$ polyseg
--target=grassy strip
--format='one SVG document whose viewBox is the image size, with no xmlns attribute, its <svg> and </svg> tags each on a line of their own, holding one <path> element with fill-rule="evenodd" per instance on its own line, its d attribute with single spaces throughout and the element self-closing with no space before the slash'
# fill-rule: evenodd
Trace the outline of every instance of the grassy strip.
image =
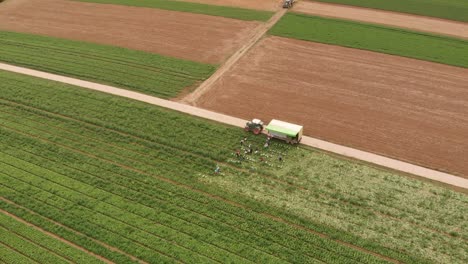
<svg viewBox="0 0 468 264">
<path fill-rule="evenodd" d="M 261 151 L 267 161 L 259 165 L 258 156 L 249 156 L 240 164 L 233 154 L 239 139 L 246 135 L 241 130 L 213 123 L 132 101 L 12 74 L 0 73 L 4 83 L 0 97 L 1 136 L 9 140 L 1 142 L 2 152 L 15 158 L 1 157 L 5 161 L 36 175 L 89 195 L 81 203 L 68 192 L 57 186 L 52 188 L 64 203 L 84 208 L 57 219 L 69 223 L 78 212 L 111 205 L 117 207 L 118 211 L 104 210 L 114 218 L 119 218 L 117 211 L 131 217 L 126 212 L 137 214 L 131 218 L 140 223 L 135 232 L 151 231 L 145 221 L 154 221 L 217 247 L 227 249 L 225 245 L 234 244 L 232 252 L 257 262 L 271 253 L 287 261 L 306 262 L 312 257 L 328 262 L 354 261 L 376 263 L 379 259 L 326 239 L 322 239 L 304 229 L 273 219 L 277 217 L 399 260 L 406 263 L 425 263 L 417 252 L 423 252 L 436 262 L 462 263 L 467 258 L 463 254 L 462 238 L 466 238 L 466 224 L 461 208 L 466 208 L 466 197 L 447 190 L 304 149 L 291 147 L 274 141 L 270 149 Z M 9 192 L 9 197 L 26 206 L 34 203 Z M 222 175 L 211 174 L 216 162 L 222 162 Z M 263 145 L 263 138 L 249 136 L 249 141 L 255 146 Z M 38 210 L 52 218 L 63 216 L 53 214 L 38 203 Z M 235 206 L 221 199 L 213 199 L 212 195 L 221 196 L 233 203 L 241 203 L 245 208 Z M 23 176 L 35 186 L 47 187 L 30 176 Z M 282 153 L 287 162 L 280 164 L 276 160 L 278 153 Z M 84 184 L 96 187 L 102 191 L 84 189 Z M 28 194 L 31 187 L 25 186 L 18 190 Z M 246 247 L 254 248 L 256 253 L 246 254 Z M 43 190 L 38 198 L 48 202 Z M 23 184 L 17 183 L 10 188 L 18 188 Z M 48 175 L 39 167 L 48 168 Z M 443 233 L 456 231 L 453 236 Z M 35 86 L 30 86 L 30 80 L 34 80 Z M 74 183 L 66 177 L 79 181 Z"/>
<path fill-rule="evenodd" d="M 270 34 L 285 37 L 317 42 L 367 50 L 413 58 L 468 68 L 468 41 L 454 38 L 431 35 L 393 28 L 356 22 L 318 17 L 301 14 L 296 14 L 288 13 L 270 30 Z"/>
<path fill-rule="evenodd" d="M 76 1 L 96 3 L 107 4 L 114 4 L 130 6 L 143 7 L 155 8 L 168 10 L 203 14 L 237 19 L 250 21 L 254 20 L 259 21 L 267 21 L 273 14 L 273 12 L 267 11 L 253 10 L 234 7 L 221 6 L 179 1 L 169 0 L 74 0 Z"/>
<path fill-rule="evenodd" d="M 392 0 L 390 1 L 386 0 L 317 0 L 315 1 L 348 5 L 392 11 L 440 18 L 465 22 L 468 22 L 468 2 L 464 0 L 446 0 L 442 1 L 438 0 Z"/>
<path fill-rule="evenodd" d="M 117 86 L 144 93 L 164 98 L 176 97 L 184 88 L 189 87 L 206 79 L 214 70 L 215 66 L 161 56 L 154 54 L 108 46 L 26 34 L 0 31 L 0 61 L 45 71 Z"/>
<path fill-rule="evenodd" d="M 52 252 L 76 263 L 101 263 L 103 262 L 89 255 L 84 252 L 62 242 L 45 234 L 14 219 L 6 215 L 0 213 L 0 226 L 7 231 L 12 234 L 14 233 L 22 239 L 26 239 L 32 242 L 41 247 L 46 248 Z"/>
</svg>

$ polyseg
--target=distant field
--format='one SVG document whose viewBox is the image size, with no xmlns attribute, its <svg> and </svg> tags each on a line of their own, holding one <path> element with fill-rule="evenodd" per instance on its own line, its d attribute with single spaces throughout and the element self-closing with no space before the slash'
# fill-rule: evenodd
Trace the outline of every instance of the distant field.
<svg viewBox="0 0 468 264">
<path fill-rule="evenodd" d="M 166 0 L 74 0 L 76 1 L 96 3 L 124 5 L 131 6 L 155 8 L 176 11 L 196 13 L 237 19 L 250 21 L 254 20 L 261 21 L 267 21 L 274 13 L 269 11 L 254 10 L 232 7 L 211 5 L 189 2 Z"/>
<path fill-rule="evenodd" d="M 306 15 L 289 13 L 282 18 L 272 29 L 269 33 L 279 36 L 324 43 L 379 52 L 424 60 L 462 67 L 468 68 L 468 41 L 452 38 L 414 32 L 406 30 L 342 20 L 324 18 Z"/>
<path fill-rule="evenodd" d="M 465 22 L 468 22 L 468 1 L 464 0 L 387 0 L 315 0 L 321 2 L 333 3 L 357 6 L 369 8 L 380 9 L 399 12 L 409 13 L 418 15 L 435 17 Z"/>
<path fill-rule="evenodd" d="M 293 147 L 276 141 L 267 149 L 262 148 L 264 138 L 250 135 L 237 128 L 222 125 L 134 101 L 6 72 L 0 72 L 0 135 L 4 140 L 0 141 L 0 208 L 117 263 L 130 263 L 129 255 L 151 263 L 179 262 L 286 263 L 386 263 L 386 259 L 368 253 L 376 252 L 389 258 L 407 263 L 424 263 L 426 258 L 438 263 L 463 263 L 467 261 L 465 241 L 468 237 L 466 215 L 468 200 L 466 195 L 304 148 Z M 240 148 L 239 140 L 246 136 L 254 149 L 258 148 L 259 153 L 247 154 L 241 162 L 233 152 Z M 217 163 L 221 168 L 221 174 L 212 173 Z M 283 162 L 277 161 L 280 154 L 285 158 Z M 122 252 L 112 251 L 111 247 L 117 247 Z M 356 249 L 346 243 L 361 247 Z"/>
<path fill-rule="evenodd" d="M 139 92 L 164 98 L 176 97 L 184 88 L 192 86 L 206 79 L 214 70 L 214 66 L 137 51 L 121 48 L 40 36 L 0 31 L 0 61 L 45 71 L 79 78 L 130 89 Z"/>
</svg>

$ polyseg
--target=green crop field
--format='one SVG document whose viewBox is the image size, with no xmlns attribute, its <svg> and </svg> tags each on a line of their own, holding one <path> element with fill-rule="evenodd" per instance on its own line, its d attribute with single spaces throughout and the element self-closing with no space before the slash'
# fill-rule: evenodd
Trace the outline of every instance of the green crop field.
<svg viewBox="0 0 468 264">
<path fill-rule="evenodd" d="M 418 15 L 435 17 L 440 18 L 465 22 L 468 22 L 468 1 L 464 0 L 317 0 L 315 1 L 323 2 L 341 4 L 370 8 L 414 14 Z"/>
<path fill-rule="evenodd" d="M 185 88 L 193 86 L 203 81 L 214 72 L 215 66 L 162 56 L 144 52 L 115 47 L 26 34 L 0 31 L 0 62 L 4 62 L 48 72 L 69 76 L 101 83 L 108 84 L 163 98 L 170 98 L 175 97 Z"/>
<path fill-rule="evenodd" d="M 13 264 L 34 262 L 37 261 L 41 263 L 70 263 L 70 261 L 74 263 L 92 264 L 97 263 L 103 263 L 103 262 L 83 251 L 50 236 L 32 227 L 20 222 L 4 213 L 0 213 L 0 261 Z"/>
<path fill-rule="evenodd" d="M 258 21 L 267 21 L 273 14 L 273 12 L 267 11 L 245 9 L 241 8 L 212 5 L 188 2 L 169 0 L 74 0 L 76 1 L 97 3 L 106 4 L 113 4 L 130 6 L 154 8 L 168 10 L 194 13 L 225 17 L 230 18 L 251 21 L 255 20 Z"/>
<path fill-rule="evenodd" d="M 468 41 L 454 38 L 438 36 L 399 29 L 350 21 L 324 18 L 300 14 L 292 14 L 290 13 L 285 16 L 270 30 L 270 34 L 285 37 L 336 45 L 367 50 L 413 58 L 468 68 Z"/>
<path fill-rule="evenodd" d="M 247 134 L 241 129 L 222 125 L 139 102 L 12 73 L 0 72 L 0 182 L 0 209 L 17 216 L 41 228 L 117 263 L 133 262 L 132 256 L 150 263 L 176 262 L 283 263 L 385 263 L 388 259 L 409 263 L 466 263 L 468 246 L 467 195 L 302 147 L 294 147 L 274 140 L 269 148 L 263 148 L 264 137 Z M 240 148 L 239 140 L 247 136 L 247 144 L 259 150 L 240 159 L 233 153 Z M 213 173 L 217 163 L 222 173 Z M 9 251 L 8 256 L 22 258 Z M 277 160 L 281 154 L 285 161 Z"/>
</svg>

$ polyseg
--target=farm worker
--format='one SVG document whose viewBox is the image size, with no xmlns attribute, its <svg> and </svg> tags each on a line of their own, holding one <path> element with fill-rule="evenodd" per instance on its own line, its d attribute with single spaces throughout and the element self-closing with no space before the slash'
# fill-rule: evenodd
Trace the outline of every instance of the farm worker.
<svg viewBox="0 0 468 264">
<path fill-rule="evenodd" d="M 264 160 L 264 158 L 262 157 L 260 157 L 260 162 L 263 162 Z"/>
<path fill-rule="evenodd" d="M 282 155 L 279 155 L 278 159 L 281 163 L 283 160 L 283 159 Z"/>
<path fill-rule="evenodd" d="M 240 156 L 240 150 L 236 150 L 236 157 L 239 158 Z"/>
<path fill-rule="evenodd" d="M 217 164 L 215 169 L 215 173 L 218 174 L 219 174 L 220 170 L 220 168 L 218 164 Z"/>
<path fill-rule="evenodd" d="M 244 143 L 244 139 L 243 138 L 240 142 L 240 144 L 242 147 Z"/>
</svg>

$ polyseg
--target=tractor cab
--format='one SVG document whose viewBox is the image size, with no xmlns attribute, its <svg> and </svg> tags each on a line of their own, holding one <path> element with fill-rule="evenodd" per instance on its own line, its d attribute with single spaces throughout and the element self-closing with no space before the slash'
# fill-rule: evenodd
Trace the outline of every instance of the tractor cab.
<svg viewBox="0 0 468 264">
<path fill-rule="evenodd" d="M 283 8 L 289 8 L 293 7 L 294 0 L 284 0 L 283 3 Z"/>
<path fill-rule="evenodd" d="M 252 131 L 253 133 L 257 135 L 261 133 L 262 132 L 264 127 L 263 128 L 263 123 L 261 120 L 257 119 L 253 119 L 252 121 L 248 121 L 245 126 L 244 129 L 244 130 L 248 132 Z"/>
</svg>

